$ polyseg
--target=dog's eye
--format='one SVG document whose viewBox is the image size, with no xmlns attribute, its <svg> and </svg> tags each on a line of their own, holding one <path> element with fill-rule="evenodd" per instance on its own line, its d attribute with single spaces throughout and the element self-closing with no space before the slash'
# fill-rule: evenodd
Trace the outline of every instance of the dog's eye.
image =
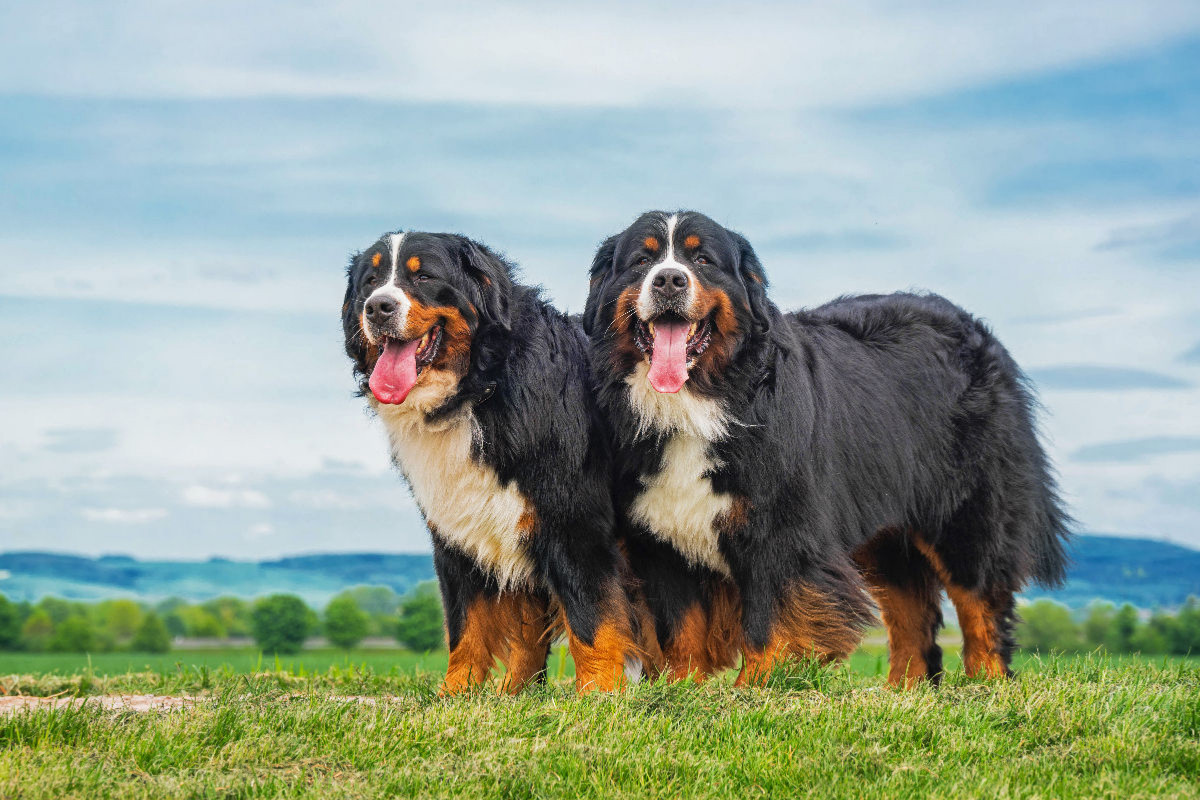
<svg viewBox="0 0 1200 800">
<path fill-rule="evenodd" d="M 638 257 L 635 262 L 635 266 L 642 266 L 649 265 L 650 261 L 649 257 L 643 255 Z"/>
<path fill-rule="evenodd" d="M 414 276 L 414 281 L 417 283 L 423 283 L 429 280 L 431 276 L 421 273 L 419 273 Z"/>
<path fill-rule="evenodd" d="M 368 275 L 365 281 L 365 285 L 369 287 L 374 287 L 378 285 L 379 281 L 378 277 L 374 275 Z"/>
<path fill-rule="evenodd" d="M 707 265 L 711 263 L 709 259 L 703 255 L 697 255 L 694 260 L 696 264 L 701 265 Z"/>
</svg>

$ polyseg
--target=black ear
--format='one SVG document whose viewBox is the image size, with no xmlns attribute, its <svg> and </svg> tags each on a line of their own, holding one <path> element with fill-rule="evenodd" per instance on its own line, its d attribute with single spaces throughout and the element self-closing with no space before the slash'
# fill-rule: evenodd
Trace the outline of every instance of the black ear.
<svg viewBox="0 0 1200 800">
<path fill-rule="evenodd" d="M 765 333 L 770 329 L 770 317 L 769 304 L 766 293 L 768 284 L 764 269 L 748 240 L 740 234 L 732 233 L 738 248 L 738 273 L 747 293 L 752 316 L 759 329 Z"/>
<path fill-rule="evenodd" d="M 603 242 L 596 253 L 591 266 L 589 275 L 590 285 L 582 321 L 585 332 L 589 336 L 600 327 L 600 314 L 605 286 L 613 273 L 615 250 L 618 236 L 612 236 Z"/>
<path fill-rule="evenodd" d="M 361 267 L 359 263 L 362 253 L 354 253 L 346 270 L 347 285 L 342 308 L 342 319 L 346 353 L 355 363 L 357 371 L 365 371 L 367 358 L 366 341 L 361 325 L 356 288 Z"/>
<path fill-rule="evenodd" d="M 509 267 L 501 258 L 484 246 L 463 237 L 460 256 L 463 269 L 471 279 L 477 289 L 481 321 L 500 326 L 506 331 L 511 329 L 509 301 L 512 291 L 512 281 Z"/>
</svg>

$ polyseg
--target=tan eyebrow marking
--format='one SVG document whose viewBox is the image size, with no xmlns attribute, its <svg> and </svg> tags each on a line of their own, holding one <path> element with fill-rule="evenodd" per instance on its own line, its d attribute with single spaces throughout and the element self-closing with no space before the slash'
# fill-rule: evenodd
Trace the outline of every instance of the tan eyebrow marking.
<svg viewBox="0 0 1200 800">
<path fill-rule="evenodd" d="M 411 272 L 417 271 L 421 267 L 421 262 L 418 256 L 411 256 L 406 262 L 407 269 Z"/>
<path fill-rule="evenodd" d="M 653 252 L 657 252 L 660 246 L 657 238 L 653 236 L 649 236 L 645 238 L 643 243 L 645 248 Z"/>
<path fill-rule="evenodd" d="M 686 248 L 693 249 L 699 247 L 700 243 L 700 237 L 694 234 L 687 237 L 684 242 Z"/>
<path fill-rule="evenodd" d="M 378 267 L 381 262 L 382 256 L 381 252 L 376 252 L 372 257 L 371 262 L 373 267 Z"/>
</svg>

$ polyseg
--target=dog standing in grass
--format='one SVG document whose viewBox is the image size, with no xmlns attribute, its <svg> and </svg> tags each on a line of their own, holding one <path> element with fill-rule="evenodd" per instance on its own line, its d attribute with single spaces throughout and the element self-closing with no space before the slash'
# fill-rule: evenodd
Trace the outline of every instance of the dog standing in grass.
<svg viewBox="0 0 1200 800">
<path fill-rule="evenodd" d="M 580 689 L 610 690 L 641 676 L 643 648 L 637 644 L 638 624 L 622 581 L 622 559 L 614 537 L 607 444 L 590 388 L 587 342 L 580 328 L 541 299 L 537 290 L 514 283 L 511 265 L 482 245 L 455 234 L 389 233 L 351 259 L 342 314 L 346 345 L 362 394 L 385 425 L 395 465 L 404 473 L 430 530 L 444 605 L 450 655 L 443 691 L 455 694 L 487 679 L 497 658 L 506 668 L 505 688 L 512 691 L 544 676 L 548 650 L 558 618 L 565 627 Z"/>
<path fill-rule="evenodd" d="M 738 683 L 759 682 L 782 657 L 815 655 L 828 661 L 849 655 L 872 616 L 867 592 L 879 606 L 889 634 L 891 684 L 909 685 L 941 674 L 940 599 L 944 587 L 956 608 L 964 640 L 963 660 L 968 675 L 1008 675 L 1016 593 L 1031 579 L 1050 584 L 1062 580 L 1067 521 L 1035 430 L 1034 401 L 1016 364 L 986 326 L 939 296 L 910 294 L 846 297 L 812 310 L 784 314 L 767 298 L 767 277 L 748 240 L 700 214 L 650 212 L 601 245 L 592 265 L 584 324 L 591 338 L 600 402 L 615 435 L 617 529 L 646 595 L 664 656 L 675 676 L 708 674 L 744 659 Z"/>
</svg>

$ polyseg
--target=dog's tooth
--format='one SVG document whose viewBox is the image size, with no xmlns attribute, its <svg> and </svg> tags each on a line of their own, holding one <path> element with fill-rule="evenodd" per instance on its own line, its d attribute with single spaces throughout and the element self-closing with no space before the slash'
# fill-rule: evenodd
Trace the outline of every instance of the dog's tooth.
<svg viewBox="0 0 1200 800">
<path fill-rule="evenodd" d="M 690 324 L 688 332 L 688 337 L 690 338 L 694 336 L 697 328 L 697 323 L 694 322 Z"/>
<path fill-rule="evenodd" d="M 655 326 L 653 322 L 649 322 L 647 325 L 649 333 L 653 338 L 655 331 Z"/>
</svg>

